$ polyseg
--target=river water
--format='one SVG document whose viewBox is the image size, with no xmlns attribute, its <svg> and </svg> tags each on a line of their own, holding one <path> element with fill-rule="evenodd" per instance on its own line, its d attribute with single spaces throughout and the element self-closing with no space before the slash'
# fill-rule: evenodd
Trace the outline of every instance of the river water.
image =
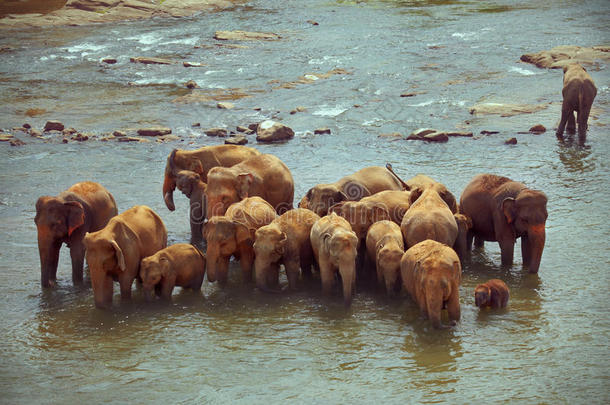
<svg viewBox="0 0 610 405">
<path fill-rule="evenodd" d="M 519 63 L 519 55 L 568 44 L 587 46 L 608 43 L 609 3 L 602 1 L 260 1 L 186 19 L 169 19 L 91 26 L 7 31 L 0 33 L 0 45 L 15 48 L 0 55 L 0 128 L 11 128 L 27 122 L 40 129 L 48 118 L 94 134 L 155 124 L 170 126 L 182 140 L 163 143 L 72 142 L 64 146 L 56 136 L 45 142 L 21 136 L 28 144 L 17 148 L 2 144 L 0 167 L 0 342 L 0 389 L 3 403 L 163 402 L 178 403 L 275 403 L 285 400 L 306 403 L 420 402 L 609 403 L 610 395 L 608 267 L 610 150 L 608 142 L 609 78 L 606 64 L 588 68 L 598 87 L 586 147 L 558 142 L 553 133 L 559 119 L 562 73 Z M 293 128 L 297 137 L 282 145 L 253 145 L 282 159 L 293 172 L 297 199 L 316 183 L 331 182 L 365 166 L 391 163 L 404 179 L 423 172 L 443 182 L 458 196 L 473 176 L 486 171 L 507 176 L 548 194 L 547 242 L 538 276 L 523 271 L 518 245 L 512 268 L 501 268 L 498 244 L 489 243 L 465 262 L 461 290 L 462 320 L 454 329 L 434 331 L 407 297 L 393 299 L 360 290 L 347 312 L 339 299 L 323 299 L 317 286 L 292 294 L 266 295 L 241 284 L 237 266 L 225 290 L 204 281 L 201 294 L 175 292 L 171 306 L 146 305 L 137 290 L 132 304 L 107 312 L 94 309 L 91 289 L 71 286 L 69 251 L 61 249 L 58 289 L 41 291 L 33 205 L 40 195 L 55 195 L 79 180 L 99 181 L 115 195 L 120 212 L 136 204 L 147 204 L 163 217 L 172 243 L 189 241 L 187 200 L 177 193 L 175 213 L 165 209 L 161 193 L 164 162 L 171 149 L 218 144 L 221 140 L 204 136 L 199 128 L 242 125 L 274 116 Z M 473 287 L 490 278 L 503 278 L 512 290 L 508 310 L 480 311 L 474 306 Z M 446 144 L 426 144 L 377 136 L 391 131 L 406 134 L 419 127 L 472 130 L 476 138 L 453 138 Z M 478 102 L 547 104 L 545 111 L 511 117 L 469 115 L 468 108 Z M 242 43 L 248 48 L 216 47 L 213 32 L 226 29 L 276 32 L 283 37 L 280 41 Z M 204 63 L 205 67 L 151 66 L 128 63 L 132 56 L 153 56 Z M 325 73 L 335 69 L 348 71 L 288 89 L 277 86 L 309 73 Z M 182 83 L 194 79 L 210 99 L 194 103 L 173 102 L 189 93 Z M 544 135 L 518 134 L 538 122 L 550 129 Z M 215 108 L 219 99 L 231 99 L 236 106 L 232 111 Z M 314 128 L 331 127 L 332 135 L 313 135 Z M 103 57 L 117 57 L 115 66 L 99 63 Z M 502 144 L 510 137 L 518 138 L 515 147 Z M 501 133 L 482 137 L 480 130 L 495 130 Z M 418 92 L 415 97 L 399 97 L 402 92 Z M 297 105 L 307 111 L 289 114 Z"/>
</svg>

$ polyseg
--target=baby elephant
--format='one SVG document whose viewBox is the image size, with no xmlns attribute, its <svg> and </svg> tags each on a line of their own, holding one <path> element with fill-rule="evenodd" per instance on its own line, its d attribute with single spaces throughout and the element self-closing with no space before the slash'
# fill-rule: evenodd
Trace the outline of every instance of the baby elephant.
<svg viewBox="0 0 610 405">
<path fill-rule="evenodd" d="M 271 223 L 256 230 L 254 246 L 255 258 L 254 266 L 256 283 L 258 288 L 265 291 L 269 289 L 278 287 L 279 265 L 284 264 L 290 289 L 296 289 L 299 276 L 299 267 L 304 275 L 311 276 L 311 267 L 313 260 L 313 254 L 310 239 L 310 232 L 313 225 L 320 217 L 312 211 L 304 208 L 297 208 L 283 214 Z"/>
<path fill-rule="evenodd" d="M 401 275 L 404 288 L 420 308 L 422 315 L 429 318 L 435 328 L 441 328 L 441 312 L 445 307 L 448 311 L 449 319 L 454 323 L 460 320 L 459 286 L 462 272 L 459 258 L 453 249 L 441 243 L 431 240 L 425 240 L 408 249 L 401 259 Z"/>
<path fill-rule="evenodd" d="M 491 279 L 485 283 L 477 285 L 475 289 L 475 305 L 480 308 L 486 307 L 497 308 L 502 308 L 506 307 L 509 297 L 509 288 L 502 280 L 496 279 Z"/>
<path fill-rule="evenodd" d="M 556 132 L 557 137 L 561 138 L 567 123 L 567 128 L 569 132 L 574 132 L 576 128 L 574 116 L 574 110 L 578 115 L 578 135 L 580 144 L 586 141 L 587 123 L 592 104 L 597 92 L 596 87 L 591 77 L 581 65 L 577 64 L 570 64 L 564 67 L 563 89 L 562 92 L 563 98 L 561 120 L 558 128 Z"/>
<path fill-rule="evenodd" d="M 400 262 L 404 252 L 404 246 L 403 239 L 400 227 L 394 221 L 385 220 L 374 223 L 369 229 L 366 238 L 367 261 L 375 263 L 378 284 L 385 287 L 388 294 L 393 295 L 396 290 L 400 288 Z"/>
<path fill-rule="evenodd" d="M 195 245 L 200 245 L 203 239 L 202 232 L 206 211 L 206 201 L 205 197 L 206 185 L 197 173 L 187 170 L 178 171 L 176 183 L 177 187 L 190 201 L 189 215 L 191 230 L 191 243 Z"/>
<path fill-rule="evenodd" d="M 194 290 L 200 290 L 203 281 L 205 270 L 205 256 L 195 247 L 189 244 L 180 243 L 170 246 L 159 251 L 153 255 L 142 259 L 140 266 L 140 275 L 143 285 L 143 291 L 146 299 L 150 301 L 153 297 L 152 293 L 154 288 L 157 295 L 166 300 L 170 300 L 174 286 L 179 286 L 183 288 L 190 288 Z"/>
</svg>

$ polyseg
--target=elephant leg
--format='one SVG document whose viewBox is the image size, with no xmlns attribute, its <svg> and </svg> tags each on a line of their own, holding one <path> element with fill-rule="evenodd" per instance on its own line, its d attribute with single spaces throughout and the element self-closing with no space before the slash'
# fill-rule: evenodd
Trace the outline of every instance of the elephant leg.
<svg viewBox="0 0 610 405">
<path fill-rule="evenodd" d="M 474 246 L 477 248 L 483 248 L 484 246 L 484 239 L 478 236 L 474 238 Z"/>
<path fill-rule="evenodd" d="M 109 308 L 112 306 L 113 290 L 113 281 L 112 277 L 108 275 L 104 272 L 99 271 L 91 273 L 91 278 L 94 296 L 94 300 L 96 307 L 101 308 Z"/>
<path fill-rule="evenodd" d="M 510 266 L 513 264 L 514 248 L 514 244 L 515 242 L 513 238 L 503 237 L 505 238 L 499 238 L 498 240 L 501 252 L 501 261 L 503 266 Z"/>
<path fill-rule="evenodd" d="M 467 233 L 466 238 L 466 247 L 467 251 L 471 251 L 473 244 L 474 234 L 473 232 L 469 230 Z"/>
<path fill-rule="evenodd" d="M 434 328 L 438 329 L 441 328 L 441 312 L 443 304 L 442 298 L 434 294 L 426 294 L 426 304 L 428 317 L 432 324 Z"/>
<path fill-rule="evenodd" d="M 322 285 L 323 295 L 330 295 L 331 293 L 334 282 L 334 273 L 332 268 L 332 264 L 326 259 L 321 257 L 319 261 L 320 276 Z"/>
<path fill-rule="evenodd" d="M 310 250 L 307 254 L 300 253 L 300 266 L 302 277 L 305 281 L 305 279 L 309 281 L 313 279 L 312 269 L 313 261 L 313 255 Z"/>
<path fill-rule="evenodd" d="M 447 307 L 449 318 L 454 324 L 458 322 L 461 316 L 461 312 L 459 300 L 459 295 L 456 289 L 451 295 L 447 303 Z"/>
<path fill-rule="evenodd" d="M 581 106 L 578 115 L 578 136 L 580 145 L 585 143 L 588 126 L 588 119 L 590 112 L 591 106 Z"/>
<path fill-rule="evenodd" d="M 284 263 L 287 279 L 288 277 L 289 288 L 296 291 L 299 277 L 299 265 L 300 261 L 299 257 L 295 258 L 294 257 L 284 261 Z"/>
<path fill-rule="evenodd" d="M 74 243 L 70 248 L 70 252 L 72 267 L 72 280 L 74 285 L 81 284 L 83 283 L 83 266 L 85 254 L 85 248 L 83 243 Z"/>
<path fill-rule="evenodd" d="M 556 134 L 557 137 L 563 137 L 563 133 L 570 114 L 572 114 L 572 118 L 573 116 L 573 111 L 567 104 L 565 100 L 564 101 L 562 105 L 562 113 L 560 123 L 557 129 Z"/>
<path fill-rule="evenodd" d="M 124 274 L 119 277 L 120 292 L 121 294 L 121 300 L 126 301 L 130 300 L 131 298 L 131 293 L 133 281 L 132 277 L 126 274 Z"/>
<path fill-rule="evenodd" d="M 167 300 L 171 300 L 171 298 L 174 286 L 175 281 L 175 277 L 174 280 L 168 279 L 162 281 L 161 287 L 161 291 L 160 295 L 162 299 Z"/>
<path fill-rule="evenodd" d="M 521 245 L 522 259 L 524 264 L 529 264 L 531 261 L 531 252 L 530 243 L 527 235 L 525 235 L 521 237 Z"/>
<path fill-rule="evenodd" d="M 191 240 L 191 244 L 198 246 L 202 246 L 203 242 L 203 215 L 200 204 L 195 205 L 191 203 L 190 214 Z"/>
<path fill-rule="evenodd" d="M 241 249 L 240 255 L 240 264 L 242 272 L 242 278 L 244 282 L 252 282 L 252 271 L 254 260 L 254 250 L 250 247 Z"/>
<path fill-rule="evenodd" d="M 572 133 L 573 134 L 576 130 L 576 124 L 574 114 L 573 112 L 570 112 L 568 115 L 566 130 L 568 133 Z"/>
</svg>

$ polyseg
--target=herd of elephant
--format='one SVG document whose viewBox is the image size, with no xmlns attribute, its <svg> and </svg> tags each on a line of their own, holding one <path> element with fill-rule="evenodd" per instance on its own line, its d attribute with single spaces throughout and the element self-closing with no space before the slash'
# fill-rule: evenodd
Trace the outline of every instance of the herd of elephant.
<svg viewBox="0 0 610 405">
<path fill-rule="evenodd" d="M 200 289 L 205 273 L 209 282 L 227 283 L 230 257 L 239 260 L 244 282 L 253 281 L 263 291 L 280 292 L 279 273 L 283 264 L 290 289 L 298 289 L 302 281 L 319 277 L 324 294 L 332 294 L 334 282 L 340 280 L 345 304 L 350 306 L 356 285 L 377 284 L 390 295 L 405 289 L 435 327 L 441 327 L 441 311 L 446 308 L 452 325 L 460 319 L 459 287 L 462 272 L 461 261 L 474 244 L 481 247 L 484 241 L 498 241 L 503 265 L 512 265 L 515 240 L 520 237 L 524 265 L 533 273 L 538 272 L 545 241 L 546 195 L 507 178 L 489 174 L 477 175 L 465 188 L 459 202 L 445 186 L 424 175 L 419 175 L 405 182 L 393 172 L 391 165 L 366 167 L 331 184 L 320 184 L 313 186 L 293 209 L 294 181 L 289 168 L 277 157 L 246 146 L 218 145 L 192 150 L 173 150 L 166 161 L 163 197 L 168 208 L 174 211 L 173 192 L 178 187 L 190 200 L 191 242 L 167 246 L 167 231 L 161 218 L 146 205 L 135 206 L 119 214 L 113 196 L 102 186 L 93 182 L 77 183 L 55 197 L 40 197 L 35 205 L 42 287 L 55 285 L 60 246 L 65 242 L 70 249 L 73 283 L 82 283 L 84 258 L 88 263 L 95 305 L 105 309 L 112 305 L 114 281 L 118 281 L 122 299 L 130 299 L 133 281 L 140 280 L 146 299 L 170 298 L 174 287 Z M 475 289 L 475 301 L 478 306 L 506 306 L 509 288 L 500 280 L 491 280 Z"/>
</svg>

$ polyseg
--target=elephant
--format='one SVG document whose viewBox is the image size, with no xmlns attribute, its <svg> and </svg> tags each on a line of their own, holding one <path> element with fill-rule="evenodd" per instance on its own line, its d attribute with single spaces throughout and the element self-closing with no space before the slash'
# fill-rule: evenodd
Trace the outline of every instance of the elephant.
<svg viewBox="0 0 610 405">
<path fill-rule="evenodd" d="M 386 208 L 392 221 L 399 225 L 400 225 L 405 214 L 410 206 L 410 191 L 386 190 L 388 191 L 382 191 L 360 200 L 360 202 L 365 203 L 372 202 L 380 204 Z"/>
<path fill-rule="evenodd" d="M 356 281 L 355 263 L 356 259 L 358 240 L 348 221 L 333 212 L 315 222 L 311 229 L 310 238 L 314 256 L 319 267 L 323 293 L 326 295 L 330 295 L 334 282 L 335 275 L 338 271 L 342 281 L 344 303 L 346 307 L 351 306 L 352 297 Z"/>
<path fill-rule="evenodd" d="M 201 246 L 203 239 L 202 230 L 206 212 L 206 205 L 205 192 L 207 185 L 203 182 L 198 174 L 192 171 L 184 170 L 180 170 L 176 177 L 176 186 L 190 201 L 189 217 L 191 229 L 191 238 L 190 243 L 197 246 Z"/>
<path fill-rule="evenodd" d="M 163 300 L 170 300 L 174 287 L 178 286 L 195 290 L 200 290 L 204 277 L 206 260 L 204 254 L 191 244 L 179 243 L 165 248 L 148 257 L 141 259 L 139 275 L 142 282 L 143 292 L 146 300 L 150 301 L 153 297 L 153 289 Z"/>
<path fill-rule="evenodd" d="M 223 216 L 212 216 L 204 226 L 204 235 L 207 242 L 206 267 L 208 281 L 213 282 L 218 281 L 220 285 L 225 285 L 228 279 L 228 268 L 230 257 L 233 256 L 240 261 L 242 272 L 242 277 L 245 282 L 251 281 L 252 275 L 252 268 L 254 261 L 254 249 L 255 233 L 258 228 L 270 224 L 276 217 L 276 213 L 273 207 L 266 201 L 256 196 L 247 198 L 231 205 Z"/>
<path fill-rule="evenodd" d="M 454 214 L 458 213 L 457 201 L 455 197 L 447 188 L 444 184 L 438 182 L 431 178 L 423 174 L 419 174 L 414 177 L 410 179 L 406 182 L 410 189 L 420 188 L 423 190 L 430 188 L 435 190 L 439 195 L 443 201 L 445 201 L 452 212 Z"/>
<path fill-rule="evenodd" d="M 497 241 L 500 247 L 502 265 L 509 266 L 513 265 L 514 246 L 517 238 L 521 238 L 521 245 L 523 264 L 528 267 L 530 273 L 538 273 L 545 242 L 545 225 L 548 215 L 546 207 L 547 203 L 547 197 L 542 191 L 528 189 L 523 183 L 514 181 L 508 178 L 490 174 L 482 174 L 474 177 L 464 190 L 460 199 L 460 211 L 471 219 L 473 225 L 467 235 L 467 249 L 471 250 L 473 237 L 477 246 L 482 247 L 485 241 Z"/>
<path fill-rule="evenodd" d="M 403 218 L 401 225 L 402 232 L 407 248 L 409 248 L 427 239 L 431 239 L 445 244 L 449 246 L 453 246 L 458 236 L 458 226 L 454 215 L 447 204 L 433 188 L 428 188 L 424 190 L 418 187 L 412 190 L 410 195 L 411 205 Z"/>
<path fill-rule="evenodd" d="M 207 189 L 205 193 L 207 201 L 207 218 L 224 215 L 230 205 L 251 196 L 257 196 L 262 198 L 270 204 L 279 215 L 293 208 L 294 180 L 288 167 L 276 156 L 269 154 L 264 154 L 250 158 L 229 168 L 221 167 L 212 168 L 208 173 Z"/>
<path fill-rule="evenodd" d="M 574 132 L 576 128 L 576 124 L 573 112 L 577 112 L 578 130 L 579 143 L 585 143 L 588 124 L 587 123 L 592 105 L 597 93 L 597 90 L 593 80 L 584 67 L 576 63 L 572 63 L 564 66 L 563 86 L 562 93 L 563 97 L 561 119 L 555 135 L 559 138 L 562 138 L 566 123 L 568 132 Z"/>
<path fill-rule="evenodd" d="M 95 232 L 87 233 L 84 238 L 84 242 L 86 249 L 86 259 L 90 270 L 95 304 L 97 308 L 108 308 L 112 306 L 113 290 L 113 280 L 119 282 L 122 300 L 127 300 L 131 299 L 131 290 L 133 282 L 139 274 L 140 263 L 143 258 L 150 256 L 167 246 L 167 232 L 164 224 L 160 217 L 150 208 L 143 205 L 135 206 L 112 218 L 104 228 Z"/>
<path fill-rule="evenodd" d="M 366 238 L 366 249 L 368 261 L 375 264 L 378 285 L 385 287 L 387 295 L 392 295 L 401 287 L 400 278 L 400 262 L 404 253 L 404 244 L 400 226 L 392 221 L 384 220 L 375 223 L 369 228 Z"/>
<path fill-rule="evenodd" d="M 506 308 L 510 295 L 508 286 L 501 280 L 497 279 L 491 279 L 485 283 L 477 285 L 475 289 L 475 305 L 480 308 L 488 307 L 495 308 Z"/>
<path fill-rule="evenodd" d="M 165 174 L 163 188 L 163 195 L 165 203 L 170 211 L 174 211 L 175 207 L 173 199 L 173 192 L 176 187 L 176 177 L 179 171 L 184 170 L 189 170 L 198 174 L 202 182 L 207 183 L 207 175 L 210 169 L 218 166 L 229 167 L 255 156 L 261 155 L 259 151 L 253 148 L 235 145 L 218 145 L 214 146 L 206 146 L 193 151 L 175 149 L 169 154 L 165 170 Z"/>
<path fill-rule="evenodd" d="M 456 252 L 461 259 L 465 258 L 468 251 L 467 246 L 467 242 L 468 232 L 473 226 L 472 220 L 464 214 L 456 213 L 454 217 L 458 227 L 458 234 L 455 241 L 453 247 Z"/>
<path fill-rule="evenodd" d="M 460 261 L 454 250 L 445 244 L 432 240 L 425 240 L 409 248 L 404 254 L 400 262 L 403 287 L 419 307 L 422 314 L 425 318 L 429 318 L 433 326 L 437 329 L 441 327 L 441 311 L 446 308 L 452 325 L 458 322 L 461 314 L 459 298 L 459 289 L 462 271 Z"/>
<path fill-rule="evenodd" d="M 293 290 L 297 288 L 300 268 L 304 277 L 311 276 L 311 268 L 313 261 L 313 253 L 310 238 L 310 232 L 313 225 L 320 217 L 309 209 L 297 208 L 284 213 L 269 224 L 256 230 L 254 246 L 255 260 L 254 264 L 256 285 L 262 291 L 277 290 L 280 264 L 284 264 L 289 286 Z"/>
<path fill-rule="evenodd" d="M 114 198 L 103 186 L 94 182 L 81 182 L 75 184 L 55 197 L 43 196 L 37 200 L 35 222 L 37 229 L 38 246 L 41 265 L 41 284 L 43 288 L 55 286 L 60 248 L 64 242 L 69 247 L 72 265 L 72 280 L 74 285 L 83 283 L 83 266 L 85 255 L 85 247 L 83 243 L 83 239 L 86 232 L 93 232 L 102 229 L 110 219 L 118 214 Z"/>
<path fill-rule="evenodd" d="M 325 184 L 318 184 L 309 190 L 299 204 L 299 207 L 310 209 L 320 216 L 327 215 L 330 207 L 343 201 L 357 201 L 363 198 L 385 190 L 396 190 L 400 191 L 404 190 L 402 183 L 392 172 L 382 167 L 373 166 L 364 168 L 353 174 L 344 177 L 335 183 Z"/>
</svg>

